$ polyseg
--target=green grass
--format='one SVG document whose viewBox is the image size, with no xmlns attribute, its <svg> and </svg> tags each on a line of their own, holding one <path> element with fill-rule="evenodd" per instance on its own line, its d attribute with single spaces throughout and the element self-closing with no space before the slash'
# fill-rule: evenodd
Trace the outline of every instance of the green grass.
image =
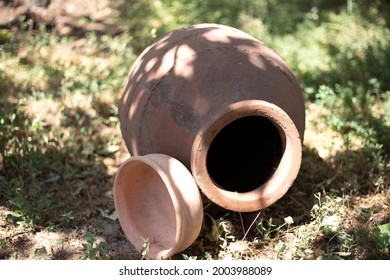
<svg viewBox="0 0 390 280">
<path fill-rule="evenodd" d="M 22 20 L 16 27 L 0 31 L 0 226 L 0 259 L 50 258 L 65 259 L 144 258 L 148 256 L 127 254 L 118 250 L 126 240 L 120 231 L 108 234 L 104 223 L 119 226 L 115 216 L 112 193 L 113 179 L 119 165 L 128 155 L 119 130 L 118 105 L 120 94 L 132 62 L 144 48 L 166 32 L 185 25 L 201 22 L 213 22 L 232 25 L 249 33 L 268 44 L 284 57 L 298 77 L 305 95 L 307 118 L 302 166 L 298 177 L 290 191 L 278 202 L 259 213 L 241 213 L 228 212 L 218 215 L 206 208 L 202 232 L 193 245 L 173 259 L 389 259 L 390 193 L 389 189 L 390 121 L 390 55 L 389 7 L 382 0 L 369 4 L 365 1 L 345 1 L 344 5 L 335 1 L 276 1 L 279 5 L 272 5 L 267 1 L 128 1 L 113 9 L 120 9 L 117 21 L 124 32 L 114 35 L 89 33 L 84 37 L 61 37 L 43 27 L 31 31 Z M 59 236 L 52 248 L 30 244 L 43 231 Z"/>
</svg>

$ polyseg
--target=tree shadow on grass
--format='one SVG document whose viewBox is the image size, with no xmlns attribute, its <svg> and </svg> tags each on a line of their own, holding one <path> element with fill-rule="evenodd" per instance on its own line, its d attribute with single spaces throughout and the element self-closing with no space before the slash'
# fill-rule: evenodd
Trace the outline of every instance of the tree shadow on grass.
<svg viewBox="0 0 390 280">
<path fill-rule="evenodd" d="M 88 152 L 84 151 L 85 143 L 76 143 L 83 137 L 71 136 L 69 141 L 76 141 L 66 144 L 56 137 L 50 126 L 40 126 L 24 110 L 20 103 L 11 103 L 3 101 L 0 107 L 1 142 L 0 159 L 0 202 L 5 236 L 0 236 L 6 249 L 1 251 L 1 258 L 15 257 L 14 253 L 21 258 L 29 258 L 35 252 L 30 252 L 36 244 L 32 241 L 37 233 L 44 231 L 50 231 L 61 233 L 61 238 L 58 242 L 69 243 L 69 236 L 75 231 L 90 231 L 97 234 L 100 230 L 99 226 L 96 221 L 104 214 L 108 214 L 114 210 L 111 192 L 113 177 L 107 174 L 107 168 L 101 161 L 101 156 L 95 154 L 94 150 Z M 91 126 L 91 116 L 81 110 L 71 111 L 64 110 L 63 114 L 67 115 L 67 128 L 76 133 L 83 126 Z M 52 254 L 52 258 L 69 257 L 79 254 L 78 249 L 65 246 L 57 249 L 57 244 L 51 244 L 56 248 Z M 118 230 L 117 236 L 119 240 L 121 236 Z M 80 235 L 72 238 L 82 239 Z M 82 120 L 81 124 L 75 121 Z"/>
</svg>

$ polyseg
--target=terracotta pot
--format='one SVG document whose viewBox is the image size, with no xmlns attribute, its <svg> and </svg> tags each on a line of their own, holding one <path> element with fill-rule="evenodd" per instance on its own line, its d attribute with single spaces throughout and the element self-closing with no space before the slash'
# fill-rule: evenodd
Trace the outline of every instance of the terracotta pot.
<svg viewBox="0 0 390 280">
<path fill-rule="evenodd" d="M 132 245 L 140 252 L 146 250 L 147 256 L 152 259 L 167 259 L 190 246 L 198 236 L 202 226 L 203 216 L 203 206 L 199 190 L 187 168 L 177 160 L 169 156 L 160 154 L 150 154 L 145 156 L 136 156 L 130 158 L 122 164 L 116 176 L 114 186 L 114 197 L 117 214 L 122 228 Z"/>
<path fill-rule="evenodd" d="M 284 195 L 292 184 L 298 173 L 301 161 L 301 151 L 305 122 L 304 102 L 298 82 L 285 61 L 269 48 L 249 35 L 236 29 L 220 25 L 210 24 L 202 24 L 174 31 L 168 34 L 146 49 L 138 58 L 131 68 L 120 104 L 120 121 L 122 133 L 129 151 L 133 155 L 143 155 L 151 153 L 161 153 L 169 155 L 179 160 L 190 170 L 197 184 L 208 198 L 218 205 L 230 210 L 246 212 L 259 210 L 269 206 Z"/>
</svg>

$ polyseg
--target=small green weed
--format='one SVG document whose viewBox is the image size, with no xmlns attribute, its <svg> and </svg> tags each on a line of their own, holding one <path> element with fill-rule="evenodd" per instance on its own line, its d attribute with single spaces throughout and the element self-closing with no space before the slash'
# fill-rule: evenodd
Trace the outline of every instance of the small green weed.
<svg viewBox="0 0 390 280">
<path fill-rule="evenodd" d="M 143 249 L 141 253 L 141 260 L 145 259 L 149 259 L 149 256 L 148 256 L 150 249 L 151 243 L 150 245 L 149 237 L 143 238 L 145 237 L 141 237 L 143 241 Z"/>
<path fill-rule="evenodd" d="M 30 215 L 31 211 L 31 205 L 25 201 L 24 197 L 20 195 L 19 195 L 8 201 L 12 204 L 17 207 L 17 209 L 9 213 L 9 217 L 15 218 L 17 221 L 16 223 L 26 228 L 31 232 L 34 228 L 34 223 L 33 219 Z"/>
<path fill-rule="evenodd" d="M 374 228 L 374 239 L 376 244 L 378 248 L 382 249 L 385 253 L 389 253 L 390 251 L 390 224 L 382 224 L 384 225 L 379 225 Z"/>
<path fill-rule="evenodd" d="M 82 243 L 84 250 L 82 253 L 83 254 L 82 259 L 85 260 L 104 260 L 108 259 L 107 254 L 107 250 L 111 249 L 110 248 L 109 244 L 105 242 L 95 242 L 97 241 L 95 237 L 89 232 L 88 232 L 82 236 L 86 241 L 86 243 Z"/>
<path fill-rule="evenodd" d="M 220 248 L 223 250 L 227 248 L 229 242 L 234 241 L 236 237 L 232 234 L 233 230 L 233 225 L 231 221 L 221 217 L 217 220 L 207 214 L 207 215 L 211 220 L 212 223 L 211 230 L 212 231 L 207 234 L 207 238 L 211 241 L 219 243 Z"/>
<path fill-rule="evenodd" d="M 259 219 L 257 219 L 255 228 L 257 233 L 259 237 L 265 240 L 270 240 L 276 235 L 285 229 L 282 229 L 287 226 L 287 230 L 288 229 L 290 225 L 294 223 L 293 218 L 289 216 L 285 218 L 284 219 L 284 223 L 283 223 L 279 225 L 275 225 L 273 222 L 273 218 L 271 217 L 268 219 L 264 219 L 264 217 L 259 217 Z"/>
</svg>

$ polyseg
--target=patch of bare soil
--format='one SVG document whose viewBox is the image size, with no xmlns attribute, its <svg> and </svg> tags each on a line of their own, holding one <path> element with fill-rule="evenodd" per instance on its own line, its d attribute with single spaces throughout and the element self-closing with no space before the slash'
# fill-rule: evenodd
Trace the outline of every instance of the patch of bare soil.
<svg viewBox="0 0 390 280">
<path fill-rule="evenodd" d="M 114 34 L 120 32 L 120 28 L 114 24 L 113 20 L 115 17 L 116 10 L 110 8 L 110 0 L 16 0 L 6 0 L 0 2 L 0 28 L 7 28 L 24 22 L 28 24 L 31 29 L 37 28 L 41 25 L 54 30 L 63 36 L 82 36 L 91 31 L 101 34 L 107 33 Z"/>
<path fill-rule="evenodd" d="M 75 229 L 66 232 L 58 231 L 51 231 L 48 229 L 42 229 L 41 231 L 33 233 L 28 231 L 23 227 L 16 226 L 7 222 L 7 216 L 10 212 L 3 207 L 0 207 L 0 259 L 44 259 L 65 260 L 80 259 L 87 253 L 82 244 L 89 244 L 83 237 L 84 231 Z M 109 259 L 139 259 L 139 255 L 134 249 L 124 235 L 118 221 L 102 217 L 98 217 L 95 221 L 94 227 L 100 232 L 95 235 L 96 240 L 93 246 L 95 247 L 102 242 L 106 243 L 111 247 L 106 252 Z"/>
</svg>

